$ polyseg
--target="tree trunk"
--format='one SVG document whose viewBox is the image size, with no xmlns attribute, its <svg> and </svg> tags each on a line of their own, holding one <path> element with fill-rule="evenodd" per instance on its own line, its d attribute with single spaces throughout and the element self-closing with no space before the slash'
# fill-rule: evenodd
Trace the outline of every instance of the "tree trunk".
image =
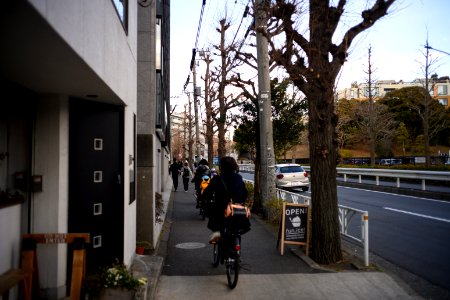
<svg viewBox="0 0 450 300">
<path fill-rule="evenodd" d="M 309 110 L 309 137 L 311 168 L 312 172 L 311 176 L 312 210 L 312 257 L 316 262 L 326 264 L 336 262 L 342 259 L 339 226 L 337 199 L 336 177 L 337 149 L 337 136 L 335 130 L 337 119 L 334 109 L 333 91 L 332 88 L 333 84 L 319 86 L 314 85 L 308 94 Z"/>
<path fill-rule="evenodd" d="M 262 199 L 260 191 L 261 191 L 260 186 L 260 163 L 261 159 L 260 142 L 260 133 L 259 126 L 260 125 L 256 126 L 256 140 L 255 144 L 256 150 L 254 163 L 255 167 L 254 176 L 254 203 L 252 209 L 255 213 L 263 212 L 263 206 Z M 255 124 L 259 124 L 258 119 L 257 119 Z M 259 117 L 259 112 L 258 115 Z"/>
<path fill-rule="evenodd" d="M 194 139 L 192 127 L 193 126 L 192 121 L 192 103 L 189 94 L 188 95 L 189 103 L 188 108 L 189 106 L 188 112 L 189 110 L 188 119 L 188 156 L 189 166 L 193 166 L 191 165 L 194 160 L 193 157 L 193 152 Z"/>
<path fill-rule="evenodd" d="M 221 67 L 220 80 L 218 89 L 219 111 L 219 117 L 216 123 L 218 128 L 218 154 L 219 158 L 220 158 L 226 155 L 226 140 L 225 142 L 226 116 L 227 111 L 226 108 L 225 90 L 226 84 L 226 63 L 227 53 L 225 47 L 225 30 L 226 32 L 225 20 L 220 20 L 221 28 L 221 40 L 220 45 Z"/>
<path fill-rule="evenodd" d="M 208 150 L 208 162 L 213 166 L 214 144 L 214 132 L 213 115 L 212 100 L 210 97 L 210 64 L 212 61 L 208 56 L 203 60 L 206 62 L 205 83 L 205 92 L 204 99 L 206 115 L 206 129 L 205 138 Z"/>
</svg>

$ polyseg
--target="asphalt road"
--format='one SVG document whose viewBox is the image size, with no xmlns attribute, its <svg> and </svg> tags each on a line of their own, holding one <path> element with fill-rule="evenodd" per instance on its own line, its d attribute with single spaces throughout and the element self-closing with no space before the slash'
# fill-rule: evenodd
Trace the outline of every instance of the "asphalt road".
<svg viewBox="0 0 450 300">
<path fill-rule="evenodd" d="M 339 204 L 358 209 L 369 211 L 369 247 L 371 252 L 386 259 L 400 267 L 450 291 L 450 257 L 449 253 L 450 245 L 450 202 L 377 192 L 343 187 L 339 187 L 338 192 Z"/>
</svg>

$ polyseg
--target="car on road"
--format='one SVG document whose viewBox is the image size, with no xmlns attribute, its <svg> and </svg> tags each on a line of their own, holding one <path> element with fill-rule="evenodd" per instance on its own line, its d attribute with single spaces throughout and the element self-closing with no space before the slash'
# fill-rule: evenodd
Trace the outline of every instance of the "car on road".
<svg viewBox="0 0 450 300">
<path fill-rule="evenodd" d="M 300 165 L 296 164 L 275 164 L 275 183 L 277 188 L 300 188 L 304 191 L 309 191 L 309 180 L 308 173 Z"/>
</svg>

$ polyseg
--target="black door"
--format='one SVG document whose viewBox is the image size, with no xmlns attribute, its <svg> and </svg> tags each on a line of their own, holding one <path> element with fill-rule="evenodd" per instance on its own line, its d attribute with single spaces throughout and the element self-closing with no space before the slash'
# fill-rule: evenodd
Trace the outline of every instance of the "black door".
<svg viewBox="0 0 450 300">
<path fill-rule="evenodd" d="M 123 108 L 115 106 L 76 99 L 71 99 L 70 103 L 69 142 L 69 232 L 90 233 L 91 241 L 87 248 L 87 268 L 88 272 L 96 269 L 100 266 L 110 264 L 116 260 L 123 261 L 124 196 L 123 187 Z"/>
</svg>

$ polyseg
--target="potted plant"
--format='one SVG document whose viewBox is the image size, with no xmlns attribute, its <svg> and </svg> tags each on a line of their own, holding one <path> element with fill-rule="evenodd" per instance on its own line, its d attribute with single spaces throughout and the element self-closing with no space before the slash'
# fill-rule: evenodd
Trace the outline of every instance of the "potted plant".
<svg viewBox="0 0 450 300">
<path fill-rule="evenodd" d="M 136 253 L 142 255 L 147 254 L 149 253 L 151 249 L 151 245 L 150 242 L 146 241 L 138 241 L 136 244 Z"/>
<path fill-rule="evenodd" d="M 123 299 L 125 300 L 132 299 L 139 288 L 147 284 L 147 278 L 143 277 L 139 278 L 135 278 L 123 263 L 115 263 L 110 267 L 102 268 L 98 273 L 88 276 L 86 280 L 86 290 L 89 295 L 89 299 L 107 300 L 112 299 Z"/>
</svg>

